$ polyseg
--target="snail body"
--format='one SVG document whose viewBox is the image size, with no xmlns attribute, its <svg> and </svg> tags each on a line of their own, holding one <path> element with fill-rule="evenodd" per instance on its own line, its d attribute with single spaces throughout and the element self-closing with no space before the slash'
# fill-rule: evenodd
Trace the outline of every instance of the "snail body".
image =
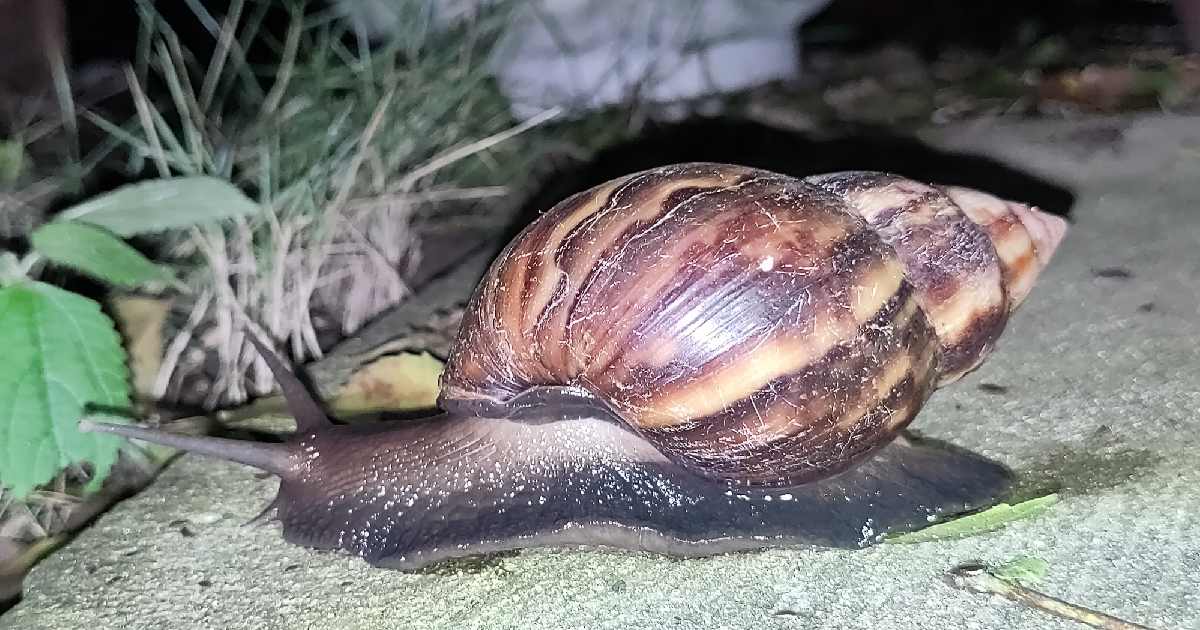
<svg viewBox="0 0 1200 630">
<path fill-rule="evenodd" d="M 440 415 L 412 422 L 336 426 L 272 353 L 260 345 L 297 419 L 297 432 L 281 445 L 171 435 L 137 427 L 91 425 L 104 430 L 248 463 L 281 476 L 276 509 L 286 539 L 305 546 L 352 551 L 378 566 L 413 568 L 453 557 L 524 547 L 588 545 L 692 556 L 794 543 L 858 548 L 940 517 L 993 503 L 1010 483 L 1006 469 L 975 455 L 916 443 L 901 435 L 934 390 L 957 380 L 983 362 L 1066 230 L 1062 219 L 970 189 L 931 186 L 880 172 L 844 172 L 801 179 L 734 165 L 697 163 L 666 166 L 626 176 L 569 197 L 534 221 L 497 257 L 472 297 L 442 376 Z"/>
</svg>

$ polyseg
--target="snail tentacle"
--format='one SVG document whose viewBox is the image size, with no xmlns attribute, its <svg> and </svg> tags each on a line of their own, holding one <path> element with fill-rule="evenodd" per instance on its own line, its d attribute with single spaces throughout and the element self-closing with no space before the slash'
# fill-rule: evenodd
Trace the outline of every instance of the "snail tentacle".
<svg viewBox="0 0 1200 630">
<path fill-rule="evenodd" d="M 290 449 L 283 444 L 256 442 L 208 436 L 183 435 L 146 427 L 105 423 L 83 420 L 78 425 L 79 431 L 107 433 L 166 446 L 209 457 L 240 463 L 283 477 L 290 476 L 292 469 Z"/>
<path fill-rule="evenodd" d="M 289 369 L 264 340 L 250 330 L 244 330 L 246 336 L 264 360 L 283 394 L 289 411 L 295 420 L 298 432 L 317 431 L 332 425 L 320 401 L 312 394 L 307 386 Z"/>
</svg>

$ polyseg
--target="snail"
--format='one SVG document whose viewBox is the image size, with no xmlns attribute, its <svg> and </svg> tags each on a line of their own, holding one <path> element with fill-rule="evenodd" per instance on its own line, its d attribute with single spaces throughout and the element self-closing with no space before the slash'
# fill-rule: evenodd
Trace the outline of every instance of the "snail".
<svg viewBox="0 0 1200 630">
<path fill-rule="evenodd" d="M 600 547 L 689 557 L 790 545 L 856 548 L 997 502 L 1012 481 L 1008 469 L 976 454 L 919 441 L 903 433 L 932 392 L 978 367 L 993 349 L 1012 311 L 1022 303 L 1067 229 L 1061 217 L 960 187 L 928 185 L 883 172 L 846 172 L 799 178 L 736 165 L 688 162 L 633 173 L 566 198 L 526 227 L 496 258 L 471 297 L 442 374 L 438 416 L 402 421 L 338 425 L 264 342 L 250 336 L 276 377 L 298 427 L 282 444 L 178 435 L 142 427 L 87 423 L 83 430 L 111 432 L 247 464 L 280 476 L 274 507 L 285 539 L 298 545 L 356 553 L 372 565 L 409 570 L 452 558 L 533 547 Z"/>
</svg>

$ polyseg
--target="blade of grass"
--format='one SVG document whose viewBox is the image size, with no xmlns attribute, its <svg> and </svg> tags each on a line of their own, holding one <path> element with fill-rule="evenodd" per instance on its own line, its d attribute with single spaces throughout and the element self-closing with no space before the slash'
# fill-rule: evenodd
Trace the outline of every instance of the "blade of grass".
<svg viewBox="0 0 1200 630">
<path fill-rule="evenodd" d="M 235 47 L 237 43 L 234 36 L 241 13 L 244 6 L 244 0 L 233 0 L 230 5 L 224 21 L 219 32 L 215 35 L 217 39 L 217 48 L 205 73 L 199 100 L 202 109 L 206 110 L 211 106 L 218 83 L 224 75 L 223 70 L 231 50 Z M 186 0 L 191 7 L 196 11 L 194 0 Z"/>
<path fill-rule="evenodd" d="M 425 164 L 411 171 L 401 179 L 395 190 L 408 191 L 420 180 L 458 161 L 476 153 L 486 150 L 502 142 L 532 129 L 559 116 L 562 110 L 558 108 L 551 108 L 508 130 L 448 151 L 436 157 Z"/>
<path fill-rule="evenodd" d="M 126 65 L 125 72 L 139 120 L 146 135 L 150 150 L 149 154 L 156 166 L 161 177 L 170 177 L 170 169 L 166 161 L 161 143 L 158 137 L 156 126 L 152 118 L 150 105 L 131 67 Z"/>
<path fill-rule="evenodd" d="M 145 141 L 139 138 L 131 132 L 117 125 L 90 111 L 81 112 L 85 118 L 100 128 L 112 138 L 132 148 L 136 153 L 147 156 L 152 155 L 155 149 Z M 171 154 L 162 153 L 162 157 L 168 165 L 174 165 L 177 170 L 185 171 L 190 166 L 188 162 L 177 162 Z"/>
<path fill-rule="evenodd" d="M 185 139 L 186 146 L 177 139 L 170 126 L 157 109 L 153 110 L 155 123 L 171 150 L 177 157 L 186 156 L 190 167 L 188 173 L 200 173 L 204 164 L 201 135 L 197 128 L 182 85 L 186 75 L 182 79 L 166 45 L 160 42 L 156 48 L 161 73 L 164 77 L 170 95 L 175 105 L 179 121 L 180 130 Z"/>
<path fill-rule="evenodd" d="M 155 33 L 159 31 L 157 24 L 158 13 L 144 0 L 137 0 L 136 8 L 142 28 L 139 29 L 137 41 L 135 48 L 135 74 L 140 82 L 144 83 L 148 81 L 152 45 Z"/>
<path fill-rule="evenodd" d="M 275 77 L 275 81 L 263 104 L 262 110 L 264 115 L 270 115 L 274 114 L 290 82 L 295 65 L 302 27 L 303 16 L 301 12 L 293 8 L 291 18 L 291 22 L 287 31 L 279 69 Z"/>
<path fill-rule="evenodd" d="M 160 63 L 179 117 L 181 126 L 187 139 L 193 164 L 199 170 L 212 165 L 211 153 L 207 150 L 203 130 L 205 126 L 204 114 L 200 107 L 187 72 L 184 54 L 178 38 L 169 33 L 165 38 L 167 47 L 160 47 Z"/>
</svg>

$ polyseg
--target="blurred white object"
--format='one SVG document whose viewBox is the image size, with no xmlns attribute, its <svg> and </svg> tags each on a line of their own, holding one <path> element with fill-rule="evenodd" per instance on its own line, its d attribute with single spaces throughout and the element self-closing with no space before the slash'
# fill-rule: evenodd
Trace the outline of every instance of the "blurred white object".
<svg viewBox="0 0 1200 630">
<path fill-rule="evenodd" d="M 528 118 L 549 107 L 559 106 L 578 111 L 624 102 L 667 104 L 740 90 L 797 75 L 800 66 L 796 26 L 831 2 L 827 0 L 527 0 L 517 3 L 512 16 L 488 64 L 519 118 Z M 338 0 L 343 12 L 372 39 L 399 36 L 416 21 L 443 26 L 490 3 L 486 0 Z"/>
</svg>

